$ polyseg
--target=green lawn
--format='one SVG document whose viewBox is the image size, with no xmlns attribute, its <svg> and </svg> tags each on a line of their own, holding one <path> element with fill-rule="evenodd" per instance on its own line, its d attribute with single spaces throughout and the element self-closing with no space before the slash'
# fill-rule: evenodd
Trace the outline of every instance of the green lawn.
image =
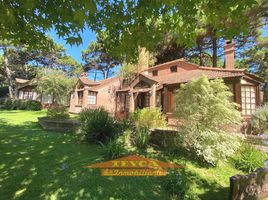
<svg viewBox="0 0 268 200">
<path fill-rule="evenodd" d="M 166 177 L 101 177 L 98 169 L 90 169 L 82 168 L 82 166 L 98 162 L 102 160 L 104 151 L 100 146 L 82 143 L 77 136 L 73 134 L 65 134 L 53 132 L 47 132 L 42 130 L 37 123 L 37 117 L 44 116 L 45 111 L 0 111 L 0 199 L 24 199 L 28 200 L 33 199 L 135 199 L 169 199 L 168 195 L 161 184 Z M 228 195 L 229 177 L 240 172 L 225 163 L 216 168 L 205 168 L 186 160 L 187 172 L 187 176 L 192 182 L 192 187 L 199 195 L 203 199 L 227 199 Z M 151 156 L 175 161 L 170 158 L 163 158 L 162 154 L 153 153 Z"/>
</svg>

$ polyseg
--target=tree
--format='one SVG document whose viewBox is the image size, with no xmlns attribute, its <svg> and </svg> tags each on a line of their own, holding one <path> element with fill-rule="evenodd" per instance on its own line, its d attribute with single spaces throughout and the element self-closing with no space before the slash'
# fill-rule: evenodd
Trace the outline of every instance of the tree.
<svg viewBox="0 0 268 200">
<path fill-rule="evenodd" d="M 218 160 L 226 158 L 234 153 L 239 144 L 226 130 L 226 125 L 240 124 L 241 118 L 241 114 L 236 108 L 236 104 L 229 101 L 229 97 L 232 95 L 223 81 L 219 79 L 210 81 L 204 76 L 183 85 L 182 85 L 175 96 L 175 109 L 176 117 L 182 122 L 179 128 L 178 145 L 188 150 L 200 159 L 205 162 L 213 165 L 217 164 Z"/>
<path fill-rule="evenodd" d="M 14 95 L 14 88 L 15 78 L 31 79 L 35 77 L 38 67 L 48 67 L 54 69 L 60 69 L 64 71 L 70 75 L 75 75 L 79 73 L 81 68 L 79 64 L 71 57 L 66 54 L 66 50 L 61 46 L 57 44 L 53 43 L 53 40 L 49 39 L 52 44 L 49 50 L 40 49 L 32 50 L 27 47 L 29 46 L 21 45 L 17 46 L 5 40 L 0 42 L 0 49 L 4 52 L 0 63 L 0 70 L 4 75 L 1 80 L 9 87 L 9 95 L 12 99 Z"/>
<path fill-rule="evenodd" d="M 14 1 L 1 1 L 0 4 L 0 40 L 6 39 L 16 45 L 24 44 L 34 48 L 47 47 L 47 40 L 46 33 L 53 28 L 59 36 L 65 38 L 68 43 L 72 44 L 81 43 L 82 41 L 79 31 L 83 31 L 86 24 L 86 19 L 94 22 L 93 15 L 96 10 L 96 3 L 92 0 L 82 0 L 78 2 L 61 0 L 57 1 L 36 1 L 32 0 L 26 1 L 20 1 L 16 0 Z"/>
<path fill-rule="evenodd" d="M 261 16 L 267 16 L 267 12 L 265 0 L 236 0 L 238 1 L 228 0 L 224 1 L 224 3 L 220 0 L 209 1 L 205 0 L 183 1 L 179 0 L 173 1 L 146 1 L 142 0 L 134 1 L 114 1 L 106 0 L 102 1 L 82 0 L 78 2 L 60 0 L 55 2 L 53 1 L 2 1 L 0 4 L 0 39 L 7 39 L 17 44 L 29 44 L 32 46 L 46 46 L 46 40 L 45 33 L 53 27 L 59 36 L 65 38 L 67 42 L 73 44 L 82 42 L 80 31 L 84 30 L 86 25 L 99 34 L 104 30 L 108 33 L 109 50 L 124 58 L 128 61 L 138 56 L 138 47 L 144 47 L 152 53 L 158 42 L 163 41 L 164 33 L 168 30 L 178 36 L 177 43 L 189 45 L 195 42 L 200 21 L 204 21 L 206 25 L 209 24 L 217 37 L 226 37 L 230 38 L 239 33 L 246 31 L 248 17 L 244 13 L 252 8 L 256 8 L 253 13 L 262 13 Z"/>
<path fill-rule="evenodd" d="M 252 46 L 245 51 L 241 53 L 241 60 L 238 61 L 237 65 L 248 69 L 252 72 L 263 78 L 264 82 L 264 101 L 267 102 L 268 100 L 268 47 L 264 44 L 268 43 L 268 37 L 258 37 L 256 41 L 255 42 L 254 41 Z"/>
<path fill-rule="evenodd" d="M 43 95 L 51 95 L 52 97 L 52 104 L 55 105 L 67 105 L 69 101 L 69 97 L 71 92 L 72 92 L 74 86 L 77 81 L 77 78 L 68 77 L 67 74 L 59 70 L 46 69 L 42 69 L 44 70 L 39 71 L 38 75 L 36 79 L 37 84 L 37 88 L 36 88 L 39 93 Z"/>
<path fill-rule="evenodd" d="M 92 71 L 96 74 L 99 70 L 102 74 L 104 80 L 110 77 L 113 73 L 113 71 L 112 71 L 114 67 L 119 65 L 120 63 L 119 59 L 111 54 L 108 50 L 107 47 L 107 43 L 109 42 L 107 39 L 107 34 L 104 32 L 101 33 L 97 35 L 97 40 L 90 43 L 86 50 L 82 51 L 82 57 L 85 63 L 84 68 L 85 71 Z M 96 80 L 96 76 L 95 74 L 95 78 Z"/>
</svg>

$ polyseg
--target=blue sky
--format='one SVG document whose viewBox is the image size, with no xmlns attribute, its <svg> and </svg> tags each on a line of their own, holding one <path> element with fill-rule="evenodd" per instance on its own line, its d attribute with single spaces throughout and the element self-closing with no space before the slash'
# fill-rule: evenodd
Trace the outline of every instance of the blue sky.
<svg viewBox="0 0 268 200">
<path fill-rule="evenodd" d="M 88 44 L 92 41 L 96 40 L 96 35 L 89 29 L 85 29 L 82 33 L 81 31 L 82 42 L 79 46 L 75 45 L 72 46 L 68 44 L 67 45 L 65 41 L 63 38 L 59 38 L 54 30 L 50 31 L 48 34 L 53 38 L 55 42 L 62 45 L 66 48 L 67 52 L 67 54 L 71 55 L 72 57 L 80 63 L 82 62 L 81 53 L 81 51 L 87 48 Z"/>
</svg>

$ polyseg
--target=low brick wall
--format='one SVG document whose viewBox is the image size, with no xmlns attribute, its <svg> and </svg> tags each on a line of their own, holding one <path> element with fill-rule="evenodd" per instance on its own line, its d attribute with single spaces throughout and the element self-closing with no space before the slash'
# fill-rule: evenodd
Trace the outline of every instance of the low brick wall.
<svg viewBox="0 0 268 200">
<path fill-rule="evenodd" d="M 230 190 L 229 199 L 232 200 L 260 200 L 266 197 L 268 197 L 268 168 L 260 168 L 253 172 L 247 175 L 240 175 L 232 176 L 230 179 Z"/>
<path fill-rule="evenodd" d="M 163 148 L 170 147 L 174 146 L 175 142 L 175 138 L 178 133 L 176 130 L 168 130 L 156 129 L 151 132 L 151 136 L 150 141 L 151 143 Z"/>
</svg>

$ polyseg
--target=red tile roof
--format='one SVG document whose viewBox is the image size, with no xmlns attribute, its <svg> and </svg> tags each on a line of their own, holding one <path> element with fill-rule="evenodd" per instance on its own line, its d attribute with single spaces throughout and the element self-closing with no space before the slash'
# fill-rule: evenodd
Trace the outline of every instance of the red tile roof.
<svg viewBox="0 0 268 200">
<path fill-rule="evenodd" d="M 78 79 L 84 84 L 87 85 L 98 85 L 99 83 L 88 79 L 87 77 L 83 76 Z"/>
<path fill-rule="evenodd" d="M 245 75 L 245 70 L 238 69 L 234 69 L 230 70 L 218 68 L 200 67 L 196 70 L 187 71 L 179 73 L 172 73 L 160 76 L 152 77 L 155 80 L 161 84 L 168 84 L 185 83 L 190 81 L 193 79 L 198 78 L 203 75 L 204 75 L 210 79 L 222 78 L 237 77 L 241 77 Z"/>
</svg>

